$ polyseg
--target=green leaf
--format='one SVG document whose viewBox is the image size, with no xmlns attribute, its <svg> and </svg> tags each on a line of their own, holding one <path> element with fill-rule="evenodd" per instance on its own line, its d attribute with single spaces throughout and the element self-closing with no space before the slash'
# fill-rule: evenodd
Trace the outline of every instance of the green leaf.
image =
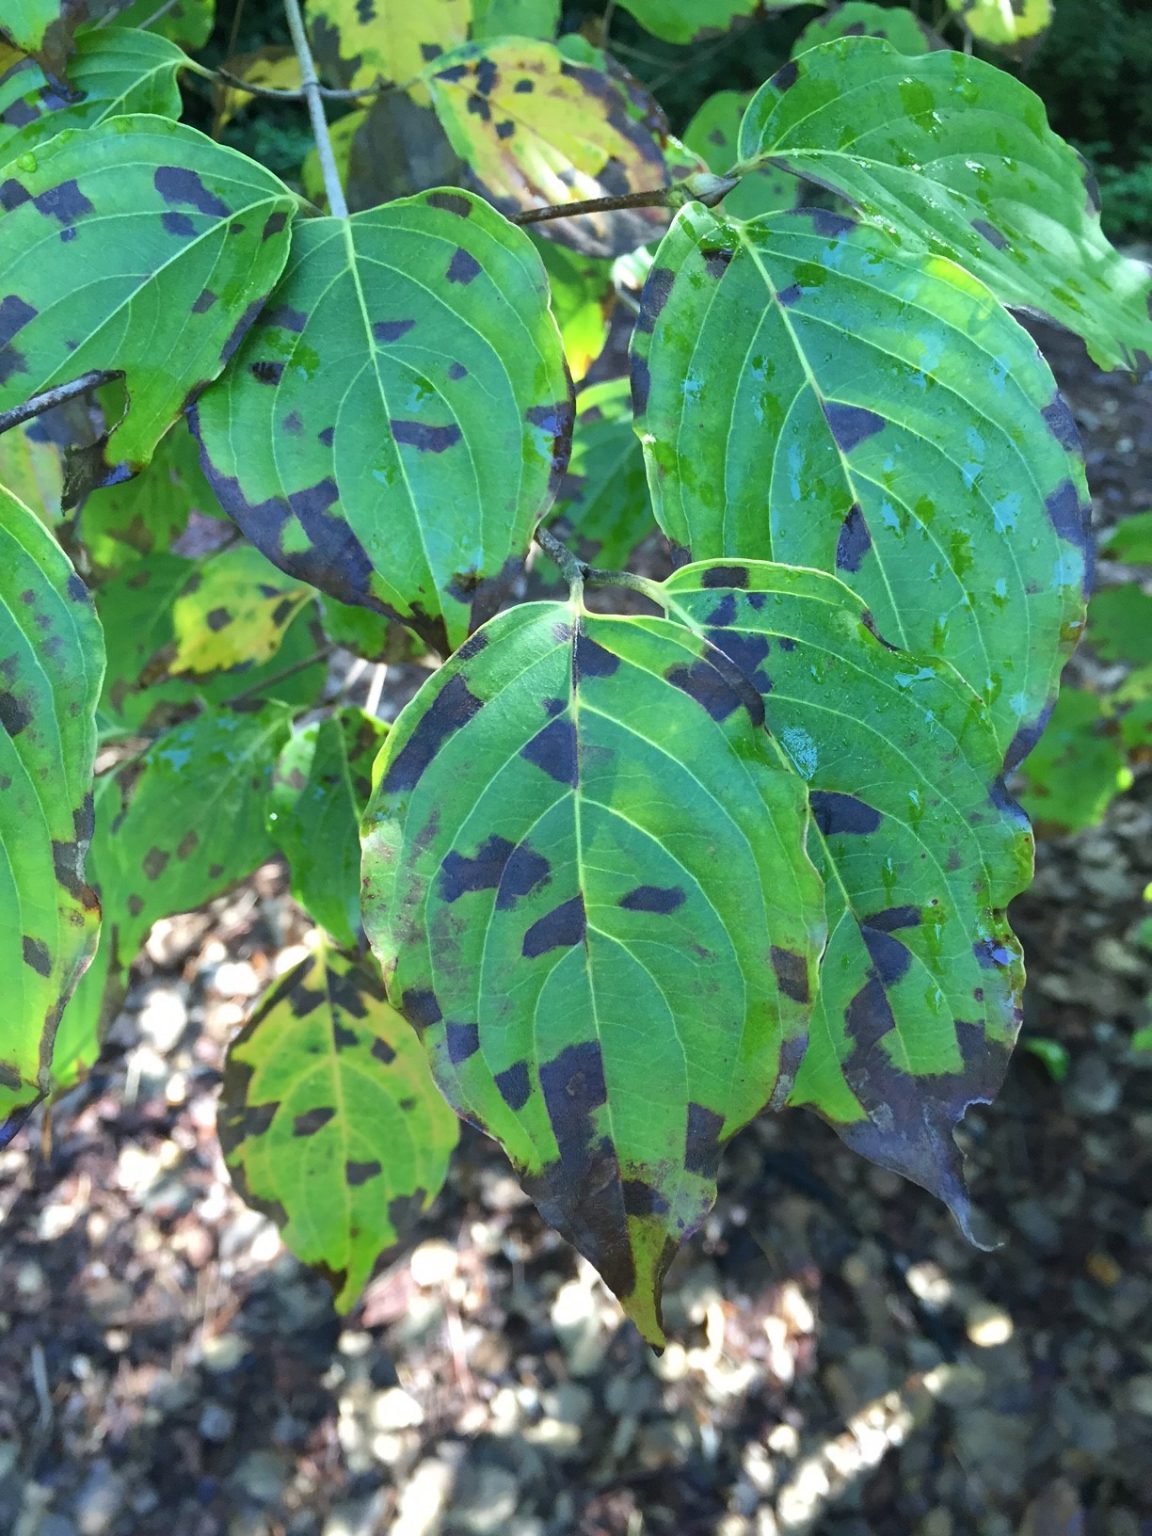
<svg viewBox="0 0 1152 1536">
<path fill-rule="evenodd" d="M 647 1339 L 659 1344 L 661 1279 L 680 1242 L 700 1224 L 712 1204 L 720 1145 L 771 1099 L 786 1095 L 802 1040 L 823 930 L 821 884 L 806 853 L 803 781 L 771 762 L 759 727 L 760 699 L 704 641 L 665 619 L 583 616 L 566 604 L 535 602 L 498 615 L 425 684 L 388 734 L 364 828 L 363 915 L 393 1000 L 422 1033 L 437 1081 L 453 1106 L 502 1142 L 544 1216 L 593 1262 Z"/>
<path fill-rule="evenodd" d="M 771 163 L 842 195 L 861 209 L 972 271 L 1007 305 L 1037 310 L 1083 337 L 1100 366 L 1141 368 L 1152 351 L 1152 323 L 1147 304 L 1152 281 L 1144 264 L 1119 255 L 1101 233 L 1095 181 L 1082 158 L 1049 129 L 1041 100 L 1011 75 L 979 60 L 945 50 L 910 59 L 879 38 L 843 38 L 809 50 L 787 65 L 755 95 L 742 123 L 738 153 L 749 166 Z"/>
<path fill-rule="evenodd" d="M 1128 516 L 1101 538 L 1100 551 L 1107 558 L 1131 564 L 1152 564 L 1152 511 L 1145 511 Z"/>
<path fill-rule="evenodd" d="M 509 36 L 537 38 L 551 40 L 555 35 L 561 19 L 561 0 L 472 0 L 473 17 L 470 32 L 472 39 L 478 41 Z"/>
<path fill-rule="evenodd" d="M 726 223 L 695 204 L 687 206 L 666 238 L 645 289 L 634 342 L 633 389 L 657 520 L 671 539 L 699 559 L 747 555 L 836 573 L 870 604 L 880 634 L 903 648 L 949 660 L 987 704 L 1003 746 L 1017 762 L 1035 738 L 1038 719 L 1057 685 L 1062 655 L 1082 629 L 1088 498 L 1075 424 L 1033 342 L 976 279 L 946 259 L 901 247 L 880 231 L 819 210 L 772 215 L 749 224 Z"/>
<path fill-rule="evenodd" d="M 96 601 L 105 628 L 109 661 L 100 708 L 108 723 L 130 730 L 150 728 L 169 722 L 173 714 L 201 700 L 221 705 L 238 696 L 275 697 L 286 703 L 311 704 L 322 689 L 328 669 L 324 658 L 278 683 L 277 678 L 317 652 L 322 643 L 313 612 L 298 613 L 298 590 L 253 550 L 235 546 L 198 563 L 168 553 L 141 559 L 99 590 Z M 219 639 L 206 620 L 215 607 L 204 608 L 200 600 L 205 580 L 209 591 L 243 593 L 263 572 L 262 580 L 297 612 L 285 626 L 275 618 L 275 605 L 256 614 L 263 625 L 263 652 L 271 658 L 260 666 L 249 655 L 239 664 L 218 672 L 185 678 L 174 675 L 182 639 L 180 623 L 188 624 L 185 641 Z M 228 651 L 220 652 L 219 659 L 227 662 Z"/>
<path fill-rule="evenodd" d="M 1072 832 L 1099 824 L 1112 800 L 1132 786 L 1133 776 L 1107 703 L 1095 694 L 1083 689 L 1064 687 L 1042 737 L 1022 768 L 1021 803 L 1040 829 Z"/>
<path fill-rule="evenodd" d="M 361 943 L 359 824 L 371 791 L 371 768 L 388 728 L 360 709 L 345 708 L 295 731 L 280 752 L 269 796 L 267 822 L 269 835 L 290 861 L 293 896 L 317 923 L 325 927 L 338 944 L 351 948 Z"/>
<path fill-rule="evenodd" d="M 186 527 L 191 511 L 209 514 L 216 510 L 215 498 L 201 472 L 196 444 L 183 420 L 179 420 L 160 442 L 146 471 L 131 479 L 90 492 L 68 526 L 58 532 L 67 549 L 83 548 L 84 569 L 101 582 L 145 556 L 165 551 Z"/>
<path fill-rule="evenodd" d="M 164 38 L 140 31 L 111 27 L 80 35 L 69 68 L 69 81 L 74 94 L 67 97 L 49 83 L 41 68 L 31 59 L 0 79 L 0 161 L 9 161 L 43 143 L 65 128 L 86 128 L 113 116 L 145 112 L 174 120 L 181 114 L 181 99 L 177 79 L 180 69 L 189 63 L 185 53 Z"/>
<path fill-rule="evenodd" d="M 758 0 L 620 0 L 621 9 L 628 11 L 647 31 L 667 42 L 685 44 L 706 40 L 719 32 L 727 31 L 735 22 L 748 20 L 761 7 Z M 763 8 L 772 11 L 781 11 L 800 4 L 809 4 L 812 0 L 769 0 Z"/>
<path fill-rule="evenodd" d="M 232 1181 L 247 1203 L 273 1217 L 295 1257 L 320 1271 L 332 1285 L 338 1311 L 350 1310 L 378 1263 L 410 1231 L 444 1185 L 459 1123 L 436 1089 L 414 1033 L 387 1002 L 375 963 L 322 948 L 279 980 L 262 998 L 229 1049 L 220 1106 L 219 1135 Z"/>
<path fill-rule="evenodd" d="M 978 41 L 994 47 L 1016 49 L 1023 43 L 1036 40 L 1051 25 L 1053 13 L 1052 0 L 946 0 L 949 10 L 960 18 L 969 34 Z"/>
<path fill-rule="evenodd" d="M 270 703 L 251 711 L 209 710 L 160 736 L 139 760 L 125 811 L 116 823 L 109 869 L 101 868 L 102 881 L 116 910 L 127 914 L 117 936 L 117 959 L 122 966 L 131 963 L 153 923 L 176 913 L 194 910 L 253 872 L 274 850 L 265 828 L 267 798 L 278 753 L 288 734 L 290 710 L 284 704 Z"/>
<path fill-rule="evenodd" d="M 130 412 L 110 437 L 117 456 L 133 473 L 143 467 L 191 393 L 219 374 L 283 268 L 288 246 L 287 222 L 297 200 L 257 164 L 186 127 L 153 116 L 115 117 L 83 131 L 67 131 L 0 171 L 0 276 L 6 345 L 0 348 L 0 410 L 17 405 L 39 391 L 97 369 L 123 372 Z"/>
<path fill-rule="evenodd" d="M 6 0 L 3 14 L 0 18 L 0 39 L 5 39 L 22 52 L 31 54 L 52 78 L 63 83 L 76 27 L 86 20 L 103 15 L 116 8 L 116 0 Z"/>
<path fill-rule="evenodd" d="M 808 24 L 794 43 L 791 54 L 794 58 L 814 46 L 845 36 L 867 36 L 884 38 L 902 54 L 915 56 L 943 47 L 942 40 L 914 14 L 902 7 L 873 4 L 866 0 L 848 0 L 843 4 L 834 6 Z"/>
<path fill-rule="evenodd" d="M 1032 846 L 1025 818 L 1003 791 L 1001 750 L 976 698 L 946 664 L 894 650 L 874 635 L 865 604 L 833 577 L 819 572 L 751 562 L 691 564 L 663 585 L 670 615 L 695 624 L 762 696 L 766 728 L 780 755 L 806 783 L 822 846 L 828 930 L 808 1044 L 789 1102 L 814 1108 L 857 1152 L 916 1181 L 946 1201 L 970 1235 L 969 1208 L 953 1127 L 972 1102 L 988 1102 L 999 1087 L 1019 1022 L 1023 975 L 1020 950 L 1004 916 L 1008 903 L 1030 879 Z"/>
<path fill-rule="evenodd" d="M 116 9 L 119 25 L 127 27 L 144 27 L 191 50 L 199 49 L 206 44 L 211 34 L 215 19 L 215 0 L 176 0 L 175 4 L 162 8 L 153 0 L 133 0 L 128 4 L 117 3 Z"/>
<path fill-rule="evenodd" d="M 104 661 L 102 635 L 88 592 L 45 527 L 11 494 L 0 488 L 0 968 L 7 987 L 0 1061 L 0 1120 L 46 1091 L 55 1033 L 62 1011 L 96 948 L 100 904 L 85 878 L 85 858 L 91 834 L 96 705 Z"/>
<path fill-rule="evenodd" d="M 532 208 L 665 187 L 670 179 L 662 150 L 667 128 L 655 103 L 631 77 L 568 61 L 558 48 L 547 42 L 510 39 L 486 45 L 466 45 L 437 61 L 439 71 L 428 79 L 433 105 L 454 149 L 469 167 L 480 188 L 501 211 L 510 215 Z M 658 236 L 667 225 L 667 210 L 658 207 L 615 210 L 541 223 L 538 233 L 589 255 L 612 258 Z"/>
<path fill-rule="evenodd" d="M 616 296 L 611 262 L 586 256 L 544 239 L 533 239 L 548 276 L 552 310 L 562 337 L 567 364 L 573 381 L 579 384 L 602 352 L 607 338 Z"/>
<path fill-rule="evenodd" d="M 646 489 L 643 453 L 633 427 L 628 381 L 619 379 L 592 386 L 578 394 L 578 410 L 568 471 L 561 482 L 556 512 L 559 523 L 555 531 L 563 537 L 576 536 L 582 557 L 606 569 L 622 569 L 637 546 L 654 528 Z"/>
<path fill-rule="evenodd" d="M 60 517 L 63 476 L 60 448 L 44 434 L 41 417 L 23 426 L 13 428 L 0 436 L 0 482 L 35 512 L 40 520 L 52 525 Z"/>
<path fill-rule="evenodd" d="M 1135 584 L 1126 584 L 1100 590 L 1092 599 L 1089 609 L 1087 637 L 1094 651 L 1106 660 L 1138 665 L 1152 664 L 1152 597 Z"/>
<path fill-rule="evenodd" d="M 282 569 L 339 599 L 400 618 L 440 650 L 457 645 L 493 607 L 503 581 L 518 567 L 568 454 L 572 411 L 560 340 L 548 310 L 546 277 L 528 239 L 478 199 L 460 191 L 433 191 L 346 219 L 312 219 L 299 225 L 286 277 L 224 378 L 198 400 L 191 417 L 217 497 L 255 545 Z"/>
<path fill-rule="evenodd" d="M 728 173 L 737 161 L 737 142 L 740 123 L 753 93 L 724 90 L 711 95 L 700 107 L 684 131 L 684 143 L 702 156 L 711 170 L 720 175 Z M 802 185 L 794 176 L 769 165 L 746 175 L 724 199 L 724 210 L 727 217 L 749 219 L 764 213 L 796 207 L 799 201 Z"/>
<path fill-rule="evenodd" d="M 321 622 L 324 634 L 335 644 L 368 661 L 389 663 L 412 661 L 427 653 L 427 648 L 412 631 L 366 608 L 344 604 L 323 595 L 320 600 Z"/>
</svg>

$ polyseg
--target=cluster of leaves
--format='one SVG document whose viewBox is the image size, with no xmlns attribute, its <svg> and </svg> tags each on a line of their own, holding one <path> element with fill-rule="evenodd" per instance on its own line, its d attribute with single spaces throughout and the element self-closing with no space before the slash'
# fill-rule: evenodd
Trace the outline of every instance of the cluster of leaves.
<svg viewBox="0 0 1152 1536">
<path fill-rule="evenodd" d="M 313 0 L 307 25 L 330 86 L 370 93 L 336 143 L 353 211 L 326 170 L 327 215 L 256 163 L 179 122 L 181 76 L 209 74 L 172 40 L 172 23 L 200 27 L 207 5 L 187 0 L 163 32 L 107 24 L 113 1 L 24 0 L 3 27 L 21 55 L 0 83 L 0 402 L 12 428 L 1 440 L 0 568 L 1 945 L 19 995 L 0 1070 L 9 1123 L 88 1064 L 151 923 L 216 897 L 278 851 L 290 862 L 293 892 L 328 937 L 263 999 L 230 1053 L 220 1128 L 235 1179 L 348 1303 L 441 1184 L 459 1113 L 501 1140 L 543 1214 L 595 1263 L 649 1340 L 661 1341 L 660 1284 L 673 1254 L 710 1208 L 723 1145 L 761 1111 L 799 1105 L 825 1116 L 851 1147 L 937 1192 L 970 1227 L 954 1125 L 998 1087 L 1018 1026 L 1023 967 L 1004 911 L 1030 875 L 1031 831 L 1003 782 L 1035 744 L 1084 616 L 1087 495 L 1076 430 L 1046 364 L 1008 309 L 1037 310 L 1082 335 L 1102 367 L 1149 366 L 1148 274 L 1103 239 L 1090 174 L 1025 87 L 990 65 L 943 48 L 909 15 L 852 1 L 802 35 L 794 58 L 748 100 L 721 92 L 675 141 L 654 101 L 590 38 L 554 35 L 558 7 L 535 0 L 447 0 L 415 8 Z M 372 660 L 428 648 L 445 657 L 389 731 L 326 681 L 335 645 Z M 752 14 L 752 0 L 627 0 L 640 22 L 676 43 Z M 568 599 L 507 605 L 537 531 L 568 580 Z M 573 553 L 623 567 L 654 520 L 678 557 L 668 579 L 595 571 Z M 631 311 L 631 371 L 573 392 Z M 620 613 L 588 612 L 589 583 L 632 589 Z M 546 204 L 597 202 L 528 234 Z"/>
</svg>

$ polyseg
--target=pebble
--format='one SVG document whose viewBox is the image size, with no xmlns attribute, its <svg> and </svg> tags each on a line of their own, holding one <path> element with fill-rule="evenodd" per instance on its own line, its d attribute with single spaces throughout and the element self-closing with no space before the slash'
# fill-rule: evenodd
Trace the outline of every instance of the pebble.
<svg viewBox="0 0 1152 1536">
<path fill-rule="evenodd" d="M 504 1468 L 489 1464 L 478 1466 L 466 1465 L 462 1470 L 451 1499 L 452 1526 L 479 1536 L 495 1536 L 504 1529 L 517 1510 L 520 1490 L 516 1477 Z"/>
<path fill-rule="evenodd" d="M 198 1433 L 202 1439 L 214 1443 L 223 1443 L 229 1439 L 235 1426 L 235 1415 L 233 1411 L 216 1402 L 209 1401 L 202 1409 L 198 1423 Z"/>
<path fill-rule="evenodd" d="M 1128 1405 L 1131 1410 L 1143 1416 L 1152 1417 L 1152 1373 L 1142 1373 L 1133 1377 L 1127 1382 L 1124 1393 Z"/>
<path fill-rule="evenodd" d="M 456 1273 L 458 1261 L 458 1250 L 444 1241 L 429 1241 L 421 1244 L 413 1251 L 410 1260 L 410 1271 L 413 1282 L 422 1289 L 432 1289 L 444 1286 Z"/>
<path fill-rule="evenodd" d="M 1096 1052 L 1087 1052 L 1075 1058 L 1064 1087 L 1064 1097 L 1073 1112 L 1088 1117 L 1110 1116 L 1118 1107 L 1122 1094 L 1122 1086 L 1119 1079 L 1112 1071 L 1107 1058 Z"/>
</svg>

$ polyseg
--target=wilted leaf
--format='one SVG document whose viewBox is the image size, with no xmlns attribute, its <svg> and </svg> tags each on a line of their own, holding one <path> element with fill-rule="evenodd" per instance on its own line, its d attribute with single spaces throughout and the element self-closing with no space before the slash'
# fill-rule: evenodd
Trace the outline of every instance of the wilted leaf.
<svg viewBox="0 0 1152 1536">
<path fill-rule="evenodd" d="M 504 212 L 511 215 L 529 208 L 662 188 L 670 181 L 661 146 L 667 130 L 655 104 L 635 81 L 567 60 L 557 47 L 545 42 L 507 40 L 489 45 L 469 45 L 455 50 L 429 80 L 433 105 L 456 152 L 467 163 L 481 190 Z M 593 256 L 614 257 L 658 236 L 667 225 L 667 211 L 661 208 L 635 208 L 544 222 L 538 233 Z"/>
<path fill-rule="evenodd" d="M 116 823 L 109 868 L 101 867 L 101 879 L 111 905 L 126 916 L 118 932 L 117 959 L 124 966 L 132 961 L 155 920 L 199 908 L 253 871 L 274 852 L 265 828 L 267 798 L 276 757 L 288 734 L 290 710 L 284 704 L 270 703 L 251 711 L 209 710 L 161 735 L 139 759 L 123 816 Z"/>
<path fill-rule="evenodd" d="M 241 694 L 305 705 L 314 701 L 325 681 L 328 663 L 323 659 L 277 683 L 276 679 L 315 653 L 322 642 L 313 612 L 299 613 L 285 628 L 274 622 L 271 611 L 263 615 L 264 652 L 271 657 L 260 666 L 250 658 L 216 672 L 188 677 L 174 676 L 180 644 L 174 608 L 186 593 L 185 613 L 192 619 L 187 641 L 194 645 L 199 637 L 210 643 L 218 636 L 210 628 L 200 637 L 196 632 L 211 610 L 200 609 L 197 590 L 206 578 L 211 590 L 249 591 L 257 559 L 272 590 L 286 591 L 284 575 L 245 546 L 220 551 L 200 564 L 168 553 L 140 559 L 98 590 L 97 604 L 106 632 L 108 667 L 100 709 L 111 724 L 128 730 L 150 728 L 170 722 L 173 713 L 202 700 L 220 705 Z M 275 642 L 275 655 L 269 651 L 269 642 Z"/>
<path fill-rule="evenodd" d="M 83 548 L 84 570 L 101 581 L 146 555 L 163 552 L 185 530 L 190 512 L 214 508 L 215 499 L 200 469 L 197 448 L 182 418 L 161 440 L 147 469 L 132 479 L 91 492 L 60 535 L 67 548 L 75 550 L 77 543 Z"/>
<path fill-rule="evenodd" d="M 793 45 L 792 56 L 796 57 L 807 49 L 840 37 L 867 36 L 884 38 L 903 55 L 919 55 L 944 46 L 942 40 L 914 14 L 903 7 L 874 4 L 866 0 L 848 0 L 843 4 L 833 6 L 806 26 Z"/>
<path fill-rule="evenodd" d="M 619 379 L 592 386 L 579 394 L 571 461 L 561 484 L 555 512 L 564 525 L 555 531 L 578 539 L 581 557 L 606 569 L 622 569 L 639 543 L 654 529 L 647 491 L 643 453 L 633 428 L 630 394 L 627 381 Z"/>
<path fill-rule="evenodd" d="M 1144 264 L 1119 255 L 1101 233 L 1095 178 L 1079 155 L 1049 129 L 1041 100 L 1010 74 L 973 58 L 944 50 L 910 58 L 878 38 L 842 38 L 809 50 L 778 72 L 755 96 L 742 123 L 738 152 L 750 166 L 768 162 L 828 188 L 938 253 L 954 259 L 984 281 L 1004 304 L 1038 310 L 1083 337 L 1100 366 L 1140 368 L 1152 350 L 1152 323 L 1147 304 L 1152 281 Z"/>
<path fill-rule="evenodd" d="M 664 583 L 670 616 L 690 621 L 735 665 L 762 697 L 766 728 L 780 755 L 807 784 L 813 817 L 821 835 L 828 924 L 809 1041 L 789 1102 L 821 1112 L 855 1151 L 916 1181 L 945 1200 L 968 1232 L 969 1206 L 953 1128 L 972 1102 L 989 1102 L 999 1087 L 1019 1024 L 1023 974 L 1020 951 L 1004 912 L 1030 878 L 1032 847 L 1026 820 L 1003 790 L 1001 750 L 974 696 L 947 664 L 894 650 L 875 636 L 865 604 L 831 575 L 757 562 L 690 565 Z"/>
<path fill-rule="evenodd" d="M 6 0 L 0 20 L 0 40 L 7 40 L 21 52 L 32 55 L 51 77 L 61 84 L 65 81 L 69 56 L 74 46 L 74 36 L 78 27 L 85 22 L 94 21 L 118 10 L 123 0 Z"/>
<path fill-rule="evenodd" d="M 685 143 L 702 156 L 711 170 L 721 175 L 730 171 L 738 159 L 737 142 L 739 127 L 752 93 L 725 90 L 715 93 L 701 105 L 684 132 Z M 797 178 L 771 165 L 745 175 L 737 186 L 725 196 L 723 205 L 725 214 L 733 218 L 751 218 L 763 213 L 795 207 L 799 203 L 802 185 Z"/>
<path fill-rule="evenodd" d="M 153 116 L 115 117 L 82 131 L 66 131 L 0 172 L 0 336 L 0 409 L 18 405 L 38 391 L 98 369 L 123 372 L 131 410 L 110 438 L 115 455 L 134 472 L 144 466 L 190 394 L 219 373 L 281 272 L 288 249 L 287 222 L 297 200 L 256 163 L 182 125 Z"/>
<path fill-rule="evenodd" d="M 343 219 L 313 219 L 299 224 L 287 275 L 226 375 L 195 406 L 191 417 L 217 497 L 252 541 L 281 568 L 338 598 L 399 617 L 439 648 L 455 647 L 492 607 L 502 579 L 518 566 L 568 455 L 572 409 L 559 336 L 548 310 L 545 274 L 527 237 L 464 191 L 438 191 Z"/>
<path fill-rule="evenodd" d="M 361 943 L 359 824 L 371 791 L 372 766 L 388 728 L 360 709 L 346 708 L 296 730 L 282 748 L 273 779 L 267 817 L 269 835 L 289 860 L 294 898 L 341 945 L 352 948 Z"/>
<path fill-rule="evenodd" d="M 437 187 L 460 185 L 467 173 L 430 107 L 419 105 L 403 92 L 390 92 L 374 100 L 362 117 L 349 143 L 345 189 L 351 212 L 377 207 L 382 203 Z"/>
<path fill-rule="evenodd" d="M 1040 828 L 1053 831 L 1076 831 L 1100 823 L 1111 802 L 1134 782 L 1125 751 L 1108 704 L 1094 693 L 1075 687 L 1064 687 L 1042 737 L 1021 770 L 1021 803 Z"/>
<path fill-rule="evenodd" d="M 80 35 L 69 68 L 70 93 L 51 83 L 32 59 L 0 78 L 0 162 L 11 160 L 41 144 L 65 128 L 86 128 L 113 116 L 147 112 L 175 120 L 180 116 L 182 103 L 176 77 L 189 60 L 170 40 L 144 32 L 111 27 Z"/>
<path fill-rule="evenodd" d="M 95 713 L 104 659 L 100 628 L 89 595 L 49 532 L 28 508 L 0 488 L 0 965 L 6 991 L 0 1061 L 0 1122 L 46 1090 L 54 1038 L 61 1014 L 96 947 L 100 904 L 86 880 L 85 858 L 92 829 L 92 782 L 96 742 Z"/>
<path fill-rule="evenodd" d="M 949 660 L 986 703 L 1003 746 L 1017 762 L 1031 744 L 1068 648 L 1082 629 L 1088 499 L 1075 425 L 1035 344 L 978 281 L 948 260 L 898 246 L 880 231 L 820 210 L 771 215 L 743 226 L 689 204 L 664 242 L 645 290 L 634 342 L 634 393 L 656 515 L 667 535 L 698 558 L 757 557 L 833 572 L 867 600 L 881 634 L 900 647 Z"/>
<path fill-rule="evenodd" d="M 551 242 L 540 239 L 534 241 L 548 275 L 552 310 L 560 330 L 569 371 L 576 384 L 582 380 L 603 350 L 616 297 L 611 262 L 583 255 Z"/>
<path fill-rule="evenodd" d="M 1053 13 L 1052 0 L 947 0 L 948 9 L 960 19 L 973 38 L 990 46 L 1013 49 L 1026 42 L 1035 40 L 1051 25 Z"/>
<path fill-rule="evenodd" d="M 771 1099 L 787 1093 L 802 1040 L 823 934 L 821 884 L 805 851 L 805 785 L 769 758 L 759 697 L 706 642 L 665 619 L 581 615 L 566 603 L 521 605 L 493 620 L 427 682 L 393 727 L 377 766 L 374 797 L 364 823 L 363 916 L 395 1002 L 421 1032 L 438 1082 L 454 1107 L 502 1141 L 543 1215 L 592 1261 L 650 1342 L 662 1341 L 658 1292 L 679 1243 L 700 1224 L 713 1202 L 720 1145 Z"/>
<path fill-rule="evenodd" d="M 407 1234 L 441 1189 L 458 1136 L 458 1121 L 437 1091 L 415 1034 L 388 1004 L 376 965 L 322 947 L 267 990 L 229 1049 L 218 1118 L 219 1135 L 232 1180 L 246 1201 L 278 1222 L 286 1245 L 304 1263 L 317 1268 L 332 1284 L 338 1311 L 350 1310 L 379 1260 Z"/>
</svg>

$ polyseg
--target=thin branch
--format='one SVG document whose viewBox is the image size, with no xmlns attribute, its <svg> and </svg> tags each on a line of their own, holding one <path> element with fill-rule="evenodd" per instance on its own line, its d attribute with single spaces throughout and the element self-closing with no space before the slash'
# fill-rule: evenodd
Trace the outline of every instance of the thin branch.
<svg viewBox="0 0 1152 1536">
<path fill-rule="evenodd" d="M 285 101 L 307 100 L 307 92 L 302 88 L 274 87 L 255 84 L 240 77 L 221 67 L 216 69 L 198 68 L 194 71 L 203 77 L 254 97 Z M 378 81 L 374 85 L 354 90 L 336 89 L 317 84 L 316 92 L 322 99 L 341 102 L 349 102 L 372 98 L 400 88 L 394 83 Z"/>
<path fill-rule="evenodd" d="M 331 642 L 306 657 L 255 684 L 226 701 L 228 706 L 234 708 L 237 704 L 250 698 L 267 692 L 280 683 L 322 662 L 327 662 L 336 647 Z"/>
<path fill-rule="evenodd" d="M 93 370 L 70 382 L 52 387 L 34 395 L 20 405 L 0 414 L 0 435 L 26 421 L 66 402 L 85 392 L 123 377 L 122 371 L 109 371 Z"/>
<path fill-rule="evenodd" d="M 556 205 L 548 205 L 523 211 L 512 216 L 511 222 L 521 225 L 591 213 L 641 207 L 670 207 L 669 200 L 672 189 L 665 187 Z"/>
<path fill-rule="evenodd" d="M 299 0 L 283 0 L 293 45 L 301 66 L 301 85 L 308 107 L 330 212 L 333 216 L 347 218 L 348 208 L 334 156 L 314 61 L 306 35 Z"/>
<path fill-rule="evenodd" d="M 582 588 L 587 566 L 547 529 L 542 526 L 536 529 L 535 537 L 537 544 L 552 560 L 557 566 L 575 596 Z"/>
</svg>

